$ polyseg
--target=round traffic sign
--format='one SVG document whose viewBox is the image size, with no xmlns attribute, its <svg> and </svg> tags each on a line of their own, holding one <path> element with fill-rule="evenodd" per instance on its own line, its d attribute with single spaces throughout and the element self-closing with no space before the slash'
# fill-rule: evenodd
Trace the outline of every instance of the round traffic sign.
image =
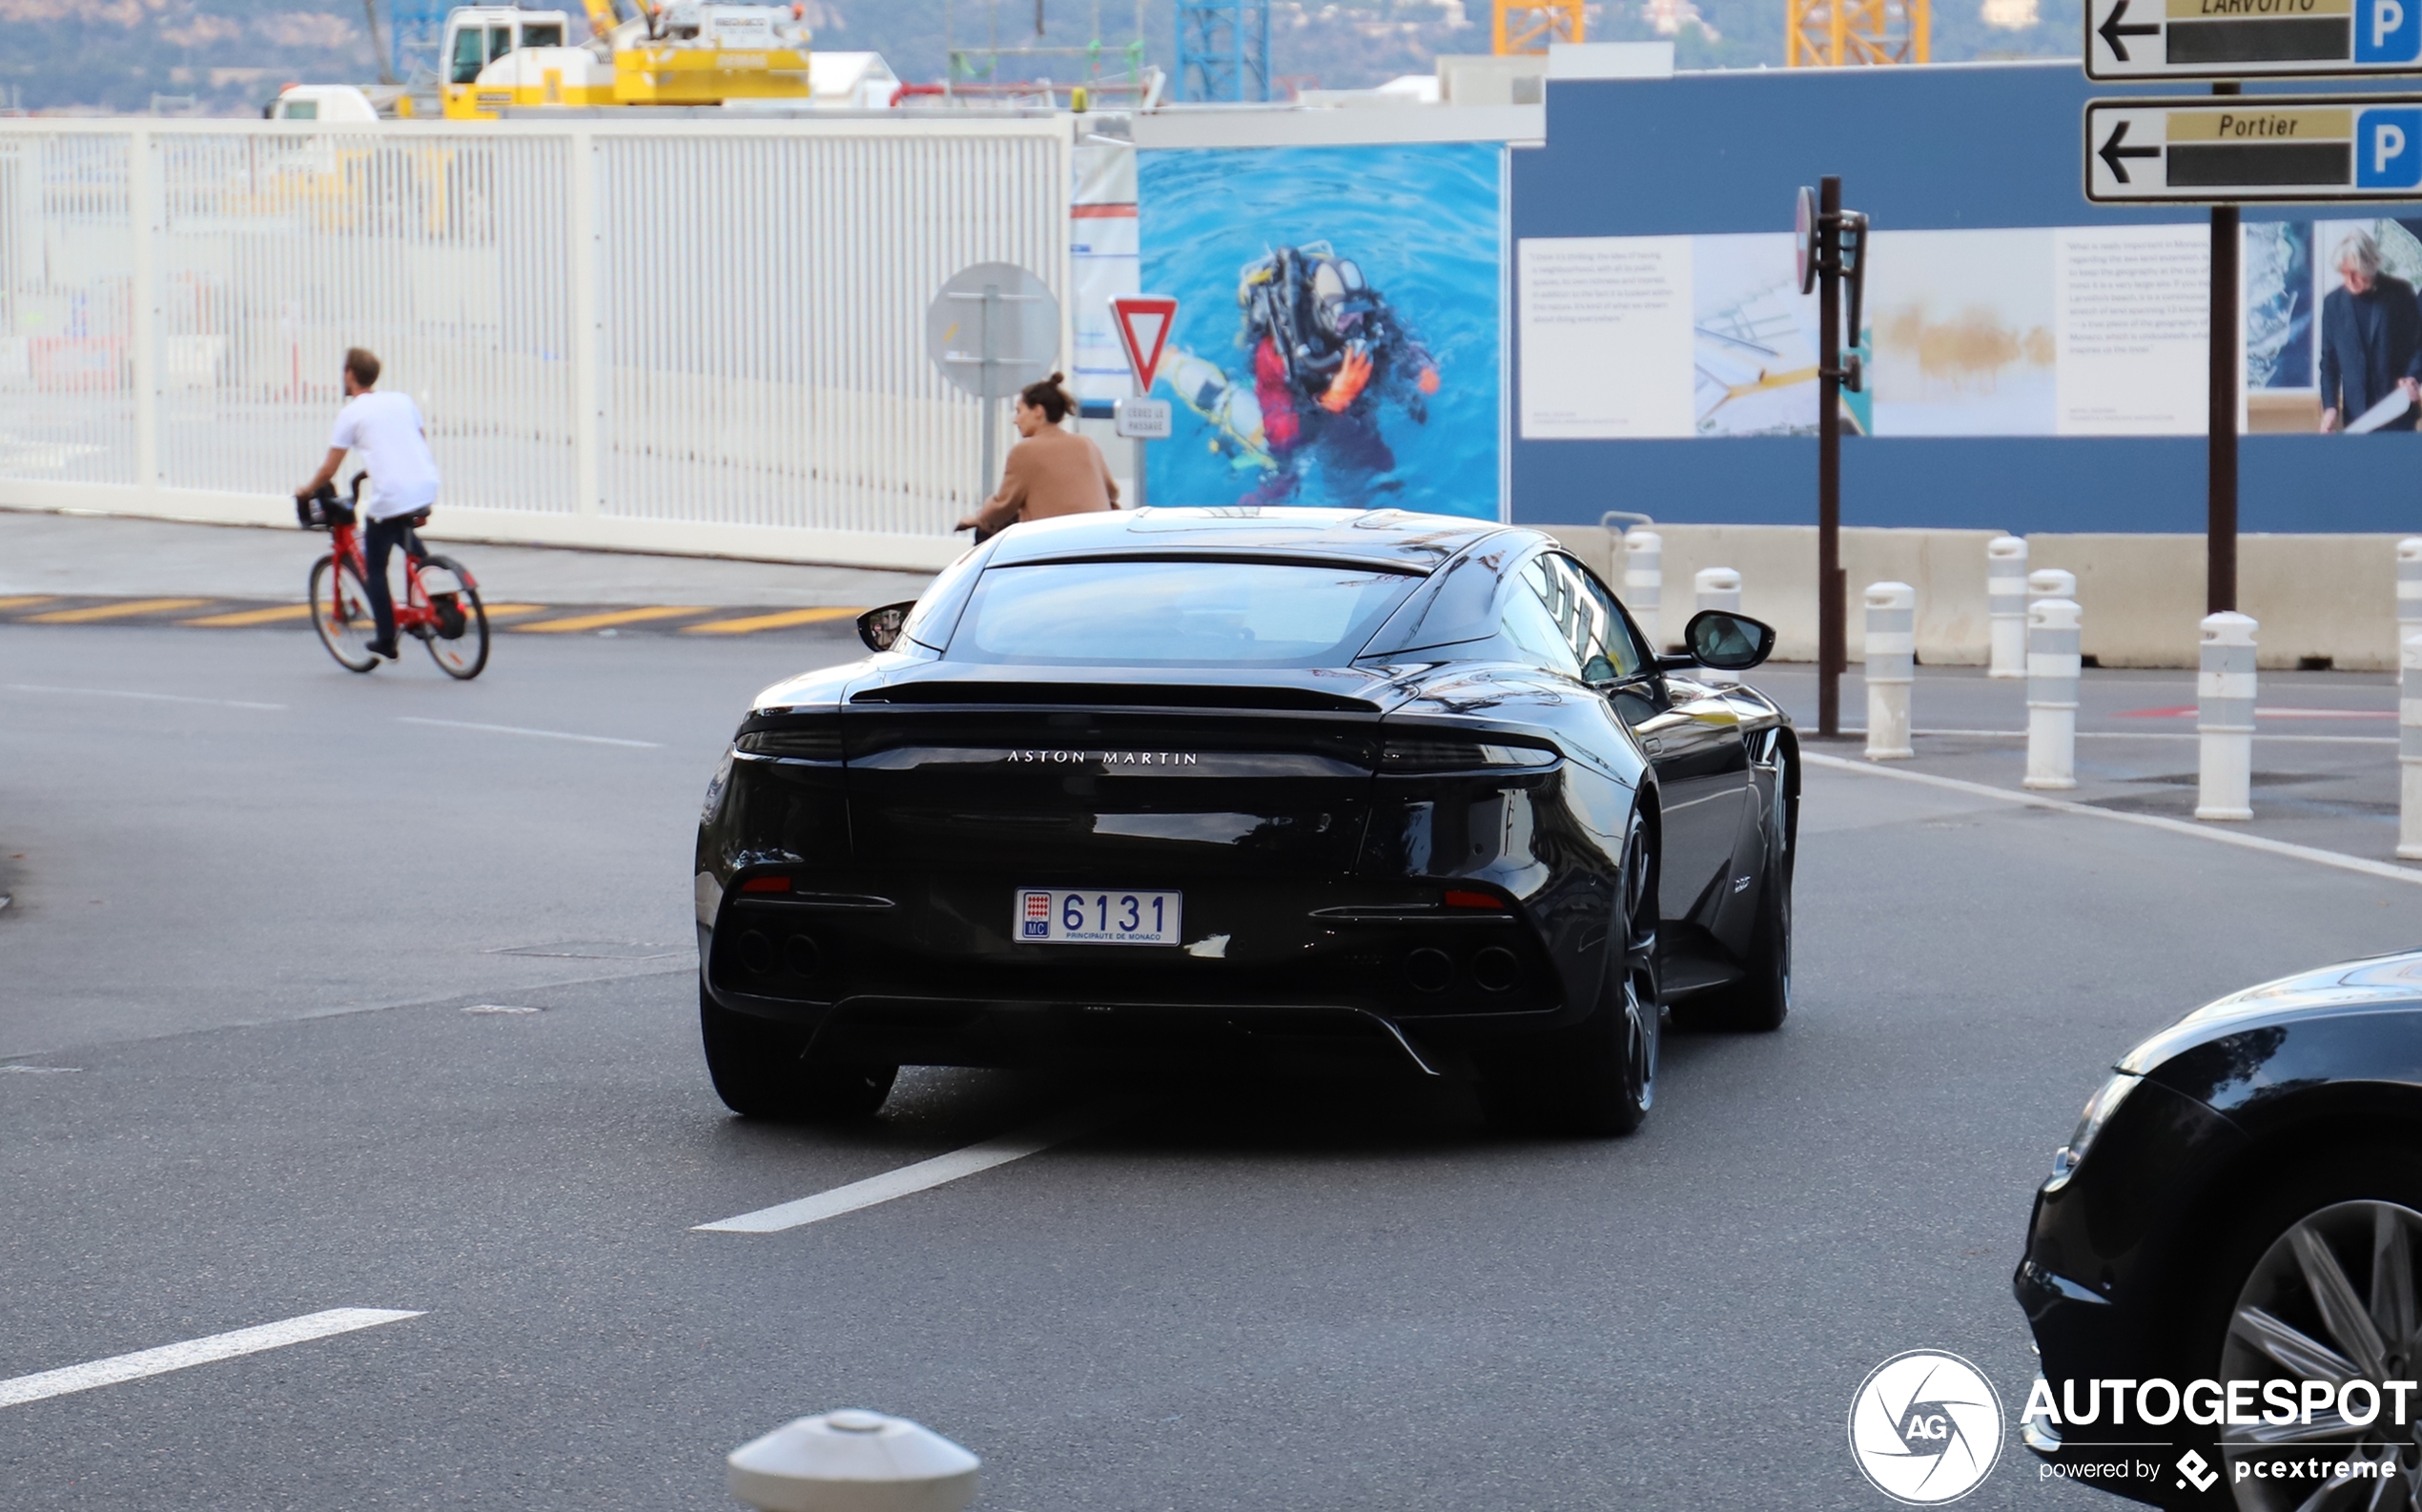
<svg viewBox="0 0 2422 1512">
<path fill-rule="evenodd" d="M 1060 311 L 1057 299 L 1037 276 L 1014 264 L 988 261 L 968 267 L 948 279 L 928 308 L 925 343 L 929 358 L 958 387 L 981 398 L 1002 398 L 1049 375 L 1057 365 L 1061 345 Z"/>
</svg>

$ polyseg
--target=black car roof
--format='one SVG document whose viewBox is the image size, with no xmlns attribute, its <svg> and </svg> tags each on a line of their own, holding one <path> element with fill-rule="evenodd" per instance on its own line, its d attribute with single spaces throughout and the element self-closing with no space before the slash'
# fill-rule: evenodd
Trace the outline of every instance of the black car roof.
<svg viewBox="0 0 2422 1512">
<path fill-rule="evenodd" d="M 1427 575 L 1477 541 L 1509 529 L 1493 521 L 1391 510 L 1363 511 L 1288 507 L 1226 506 L 1144 509 L 1065 516 L 1020 524 L 1001 537 L 986 565 L 995 566 L 1073 560 L 1201 553 L 1358 562 Z"/>
</svg>

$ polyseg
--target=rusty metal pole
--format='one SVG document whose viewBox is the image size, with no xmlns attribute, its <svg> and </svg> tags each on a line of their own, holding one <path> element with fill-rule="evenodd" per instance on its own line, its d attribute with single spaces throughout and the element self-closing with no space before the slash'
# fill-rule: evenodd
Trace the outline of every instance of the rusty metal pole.
<svg viewBox="0 0 2422 1512">
<path fill-rule="evenodd" d="M 1840 382 L 1840 289 L 1842 271 L 1840 225 L 1840 177 L 1831 174 L 1820 179 L 1816 239 L 1819 267 L 1818 516 L 1818 719 L 1820 738 L 1839 738 L 1840 678 L 1846 666 L 1846 582 L 1839 552 Z"/>
</svg>

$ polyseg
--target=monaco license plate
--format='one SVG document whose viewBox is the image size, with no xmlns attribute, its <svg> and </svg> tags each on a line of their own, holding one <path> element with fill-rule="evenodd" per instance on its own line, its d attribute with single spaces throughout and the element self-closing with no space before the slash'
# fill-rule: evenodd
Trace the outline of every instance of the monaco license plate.
<svg viewBox="0 0 2422 1512">
<path fill-rule="evenodd" d="M 1015 896 L 1016 940 L 1021 943 L 1068 943 L 1119 945 L 1177 945 L 1180 939 L 1182 894 L 1179 892 L 1105 889 L 1019 889 Z"/>
</svg>

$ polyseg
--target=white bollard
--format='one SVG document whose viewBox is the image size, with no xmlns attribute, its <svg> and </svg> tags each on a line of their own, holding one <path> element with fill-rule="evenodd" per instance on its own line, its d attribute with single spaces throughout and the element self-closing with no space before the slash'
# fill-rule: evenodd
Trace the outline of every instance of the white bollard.
<svg viewBox="0 0 2422 1512">
<path fill-rule="evenodd" d="M 1696 612 L 1714 609 L 1739 612 L 1741 598 L 1741 578 L 1737 570 L 1722 567 L 1700 569 L 1695 576 Z M 1701 666 L 1693 675 L 1701 681 L 1712 684 L 1726 685 L 1737 684 L 1740 680 L 1736 673 Z"/>
<path fill-rule="evenodd" d="M 2029 604 L 2044 599 L 2059 599 L 2076 602 L 2077 581 L 2074 574 L 2063 569 L 2045 568 L 2033 570 L 2026 575 L 2026 592 Z"/>
<path fill-rule="evenodd" d="M 762 1512 L 958 1512 L 975 1502 L 980 1460 L 969 1451 L 913 1421 L 863 1410 L 846 1409 L 797 1420 L 734 1450 L 728 1458 L 728 1489 L 736 1500 Z"/>
<path fill-rule="evenodd" d="M 1622 601 L 1652 647 L 1662 651 L 1661 608 L 1662 574 L 1661 562 L 1662 539 L 1656 532 L 1634 529 L 1621 537 L 1624 554 Z"/>
<path fill-rule="evenodd" d="M 2202 637 L 2198 685 L 2200 753 L 2198 804 L 2193 817 L 2208 821 L 2250 820 L 2249 792 L 2256 681 L 2255 667 L 2257 622 L 2242 614 L 2222 611 L 2201 621 Z"/>
<path fill-rule="evenodd" d="M 2023 539 L 2004 535 L 1987 542 L 1988 596 L 1990 645 L 1989 677 L 2013 679 L 2025 677 L 2027 544 Z"/>
<path fill-rule="evenodd" d="M 2396 547 L 2397 567 L 2396 610 L 2400 644 L 2405 634 L 2422 628 L 2422 537 L 2401 539 Z"/>
<path fill-rule="evenodd" d="M 1914 624 L 1915 588 L 1902 582 L 1882 582 L 1868 585 L 1864 595 L 1866 617 L 1863 673 L 1867 693 L 1867 742 L 1864 754 L 1868 760 L 1910 759 L 1915 755 L 1911 741 L 1911 701 L 1914 679 Z"/>
<path fill-rule="evenodd" d="M 2395 853 L 2400 859 L 2422 860 L 2422 627 L 2405 632 L 2401 644 L 2400 736 L 2401 800 L 2399 843 Z"/>
<path fill-rule="evenodd" d="M 2075 727 L 2081 669 L 2080 640 L 2081 609 L 2072 600 L 2046 598 L 2031 603 L 2027 613 L 2028 651 L 2028 739 L 2026 771 L 2022 786 L 2030 788 L 2060 789 L 2075 788 Z"/>
</svg>

